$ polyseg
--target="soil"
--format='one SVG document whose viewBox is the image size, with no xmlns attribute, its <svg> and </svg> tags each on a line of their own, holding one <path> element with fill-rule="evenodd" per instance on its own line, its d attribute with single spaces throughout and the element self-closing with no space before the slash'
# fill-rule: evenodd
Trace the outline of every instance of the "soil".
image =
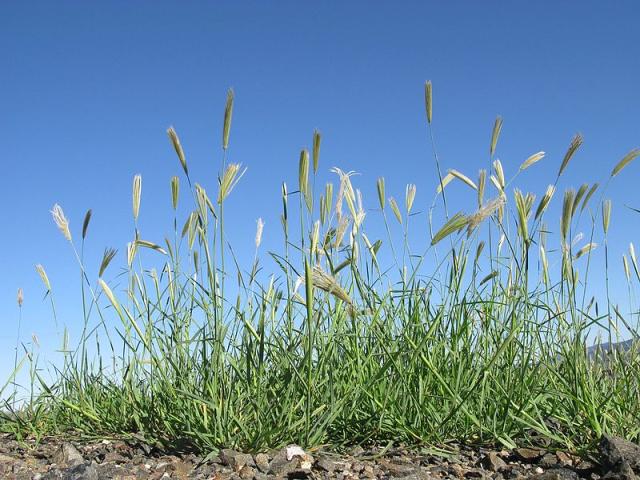
<svg viewBox="0 0 640 480">
<path fill-rule="evenodd" d="M 371 448 L 367 450 L 357 447 L 345 454 L 316 451 L 305 452 L 299 446 L 291 445 L 282 449 L 253 455 L 226 449 L 203 458 L 194 454 L 170 454 L 158 451 L 141 441 L 129 442 L 113 440 L 72 441 L 68 439 L 50 438 L 18 442 L 12 435 L 0 435 L 0 479 L 54 480 L 143 479 L 258 480 L 294 478 L 353 480 L 360 479 L 395 479 L 416 480 L 439 479 L 509 479 L 536 478 L 541 480 L 564 479 L 633 479 L 640 474 L 640 447 L 617 437 L 603 437 L 598 452 L 591 457 L 579 457 L 566 452 L 540 448 L 518 448 L 510 451 L 476 447 L 448 445 L 445 450 L 419 450 Z"/>
</svg>

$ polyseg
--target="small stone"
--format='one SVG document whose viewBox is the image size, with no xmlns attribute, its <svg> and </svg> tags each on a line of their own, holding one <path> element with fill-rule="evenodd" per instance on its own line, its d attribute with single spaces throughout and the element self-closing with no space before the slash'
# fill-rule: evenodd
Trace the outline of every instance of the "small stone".
<svg viewBox="0 0 640 480">
<path fill-rule="evenodd" d="M 493 472 L 497 472 L 506 467 L 507 465 L 505 461 L 495 452 L 489 452 L 486 457 L 482 460 L 481 464 L 485 469 Z"/>
<path fill-rule="evenodd" d="M 247 465 L 245 465 L 238 473 L 241 479 L 246 480 L 248 480 L 253 478 L 255 473 L 255 469 L 254 468 Z"/>
<path fill-rule="evenodd" d="M 538 466 L 539 467 L 536 467 L 534 471 L 535 471 L 536 474 L 540 474 L 544 473 L 544 472 L 543 468 L 542 468 Z"/>
<path fill-rule="evenodd" d="M 564 468 L 555 468 L 547 471 L 534 477 L 537 480 L 579 480 L 579 475 L 575 472 L 571 470 Z"/>
<path fill-rule="evenodd" d="M 529 462 L 537 460 L 543 456 L 545 452 L 541 449 L 529 448 L 518 448 L 514 450 L 514 451 L 517 456 L 522 460 Z"/>
<path fill-rule="evenodd" d="M 314 460 L 313 456 L 307 453 L 300 447 L 296 445 L 289 445 L 280 451 L 274 456 L 269 465 L 269 473 L 279 476 L 304 476 L 310 473 Z"/>
<path fill-rule="evenodd" d="M 235 472 L 239 472 L 245 466 L 255 466 L 252 456 L 248 454 L 241 453 L 231 449 L 223 449 L 220 453 L 220 457 L 222 464 L 231 467 Z"/>
<path fill-rule="evenodd" d="M 264 453 L 260 453 L 254 456 L 254 462 L 258 469 L 263 473 L 267 473 L 269 469 L 269 456 Z"/>
<path fill-rule="evenodd" d="M 325 457 L 320 457 L 316 462 L 316 466 L 320 469 L 325 471 L 329 473 L 331 473 L 335 471 L 337 467 L 335 462 Z"/>
<path fill-rule="evenodd" d="M 98 480 L 98 474 L 95 467 L 92 465 L 79 464 L 65 470 L 62 474 L 62 480 Z"/>
<path fill-rule="evenodd" d="M 566 453 L 561 451 L 557 451 L 559 452 L 556 452 L 556 456 L 559 463 L 564 466 L 571 466 L 573 465 L 573 461 L 570 456 Z"/>
<path fill-rule="evenodd" d="M 72 443 L 64 442 L 55 454 L 52 460 L 58 465 L 65 467 L 73 466 L 85 463 L 84 462 L 84 459 L 80 453 Z"/>
<path fill-rule="evenodd" d="M 360 446 L 354 446 L 349 452 L 350 455 L 356 457 L 360 456 L 364 453 L 364 449 Z"/>
</svg>

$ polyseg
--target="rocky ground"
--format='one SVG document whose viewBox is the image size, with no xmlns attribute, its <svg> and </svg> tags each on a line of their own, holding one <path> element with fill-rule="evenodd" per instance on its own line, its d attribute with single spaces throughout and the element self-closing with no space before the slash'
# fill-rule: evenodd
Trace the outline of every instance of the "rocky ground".
<svg viewBox="0 0 640 480">
<path fill-rule="evenodd" d="M 0 436 L 0 478 L 5 479 L 53 480 L 142 479 L 264 480 L 271 478 L 330 479 L 348 480 L 363 479 L 479 479 L 488 478 L 505 479 L 536 478 L 542 480 L 583 478 L 592 480 L 607 479 L 640 479 L 640 446 L 615 437 L 604 437 L 600 443 L 598 454 L 591 458 L 581 458 L 564 452 L 533 448 L 519 448 L 512 451 L 500 451 L 482 448 L 458 447 L 452 449 L 452 453 L 431 451 L 413 452 L 403 449 L 352 449 L 349 454 L 337 455 L 322 451 L 306 452 L 294 444 L 274 452 L 251 455 L 231 450 L 224 450 L 205 459 L 192 454 L 169 455 L 156 452 L 143 442 L 130 443 L 107 440 L 87 442 L 72 442 L 47 438 L 36 445 L 34 441 L 18 442 L 8 435 Z"/>
</svg>

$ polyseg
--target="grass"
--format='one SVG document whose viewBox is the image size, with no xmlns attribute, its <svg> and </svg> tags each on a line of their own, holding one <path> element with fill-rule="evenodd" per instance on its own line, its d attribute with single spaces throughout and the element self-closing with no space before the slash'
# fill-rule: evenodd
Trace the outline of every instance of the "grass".
<svg viewBox="0 0 640 480">
<path fill-rule="evenodd" d="M 82 251 L 91 215 L 86 215 L 79 244 L 73 237 L 61 206 L 52 210 L 55 222 L 68 241 L 85 281 L 82 288 L 84 328 L 77 348 L 64 347 L 64 361 L 51 382 L 42 379 L 31 351 L 15 367 L 31 364 L 31 399 L 17 407 L 14 394 L 6 401 L 0 429 L 23 437 L 70 433 L 94 436 L 139 434 L 160 446 L 208 451 L 227 446 L 252 451 L 293 443 L 333 448 L 370 443 L 442 444 L 452 440 L 474 443 L 495 443 L 510 447 L 527 443 L 533 435 L 542 435 L 563 448 L 586 450 L 604 433 L 615 433 L 637 441 L 640 437 L 640 356 L 635 345 L 626 353 L 613 352 L 607 362 L 592 361 L 585 350 L 586 338 L 595 327 L 614 341 L 622 330 L 634 334 L 635 316 L 626 317 L 606 298 L 606 311 L 599 314 L 596 299 L 587 302 L 589 270 L 593 255 L 605 254 L 608 298 L 609 285 L 607 240 L 612 204 L 603 198 L 610 181 L 639 154 L 634 149 L 614 167 L 596 202 L 597 184 L 564 191 L 560 221 L 546 218 L 562 175 L 583 141 L 575 135 L 552 183 L 537 202 L 534 194 L 511 189 L 520 173 L 546 160 L 542 151 L 529 156 L 510 180 L 496 156 L 503 120 L 498 116 L 490 141 L 488 170 L 481 170 L 477 182 L 453 168 L 443 177 L 433 135 L 432 84 L 425 84 L 426 122 L 439 181 L 428 216 L 430 229 L 416 245 L 408 231 L 417 214 L 416 186 L 408 184 L 404 204 L 386 196 L 384 179 L 377 180 L 378 207 L 366 212 L 360 192 L 352 183 L 351 172 L 334 169 L 339 181 L 320 190 L 315 182 L 321 153 L 321 134 L 314 131 L 311 155 L 304 149 L 300 155 L 299 184 L 294 191 L 282 184 L 282 249 L 269 253 L 276 271 L 266 277 L 260 250 L 263 224 L 259 221 L 253 265 L 247 272 L 240 268 L 225 236 L 224 206 L 245 171 L 240 165 L 228 162 L 234 94 L 230 91 L 225 105 L 218 191 L 212 196 L 189 176 L 188 162 L 175 129 L 167 130 L 186 181 L 172 178 L 173 231 L 161 245 L 142 238 L 137 226 L 143 179 L 136 175 L 133 186 L 134 237 L 127 247 L 126 288 L 111 286 L 102 278 L 116 254 L 107 248 L 96 280 L 86 276 Z M 451 182 L 461 182 L 478 193 L 469 213 L 452 213 L 446 196 Z M 377 215 L 384 223 L 385 238 L 373 240 L 364 220 Z M 582 211 L 589 212 L 586 243 L 577 246 L 573 240 Z M 639 274 L 633 246 L 624 261 L 627 285 Z M 140 249 L 155 250 L 155 268 L 142 265 Z M 38 268 L 56 318 L 52 291 L 44 268 Z M 559 226 L 558 245 L 548 246 L 551 222 Z M 178 220 L 178 203 L 192 202 L 189 216 Z M 599 237 L 605 248 L 594 248 Z M 107 327 L 114 318 L 120 327 Z"/>
</svg>

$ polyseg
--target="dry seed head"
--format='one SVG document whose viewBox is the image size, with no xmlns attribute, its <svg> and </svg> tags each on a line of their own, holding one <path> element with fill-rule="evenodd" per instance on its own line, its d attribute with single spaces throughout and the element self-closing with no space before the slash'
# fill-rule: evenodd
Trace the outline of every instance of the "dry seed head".
<svg viewBox="0 0 640 480">
<path fill-rule="evenodd" d="M 132 191 L 132 197 L 133 201 L 132 208 L 133 213 L 134 221 L 137 221 L 139 215 L 139 211 L 141 198 L 141 194 L 142 182 L 141 175 L 134 175 Z"/>
<path fill-rule="evenodd" d="M 51 285 L 45 270 L 43 266 L 40 264 L 36 264 L 38 265 L 35 265 L 36 270 L 42 281 L 47 291 L 51 291 Z"/>
<path fill-rule="evenodd" d="M 99 272 L 98 277 L 102 277 L 104 273 L 104 272 L 110 263 L 111 261 L 115 256 L 117 252 L 115 249 L 111 248 L 106 248 L 104 251 L 103 256 L 99 270 Z"/>
<path fill-rule="evenodd" d="M 572 212 L 572 217 L 576 212 L 578 207 L 582 199 L 587 191 L 589 187 L 589 185 L 585 183 L 581 185 L 581 186 L 578 190 L 575 197 Z"/>
<path fill-rule="evenodd" d="M 377 190 L 380 208 L 383 212 L 384 211 L 385 205 L 385 181 L 383 177 L 379 177 L 377 181 Z"/>
<path fill-rule="evenodd" d="M 312 255 L 317 252 L 319 239 L 320 229 L 320 221 L 317 220 L 314 224 L 313 226 L 311 242 L 310 251 Z"/>
<path fill-rule="evenodd" d="M 594 249 L 598 246 L 597 243 L 595 243 L 591 242 L 582 247 L 577 253 L 576 255 L 576 259 L 578 259 L 582 256 Z"/>
<path fill-rule="evenodd" d="M 493 214 L 497 210 L 505 203 L 505 199 L 502 195 L 496 198 L 495 198 L 488 202 L 484 206 L 480 208 L 473 214 L 468 217 L 467 236 L 469 237 L 474 230 L 487 218 Z"/>
<path fill-rule="evenodd" d="M 389 198 L 389 203 L 392 210 L 396 218 L 401 225 L 402 223 L 402 217 L 396 200 L 392 197 Z"/>
<path fill-rule="evenodd" d="M 63 234 L 68 241 L 72 240 L 71 234 L 69 228 L 69 223 L 63 212 L 62 208 L 57 204 L 55 204 L 52 209 L 51 212 L 54 221 L 59 229 Z"/>
<path fill-rule="evenodd" d="M 127 244 L 127 260 L 128 266 L 130 269 L 135 258 L 137 251 L 137 242 L 130 242 L 128 243 Z"/>
<path fill-rule="evenodd" d="M 503 168 L 501 163 L 499 159 L 496 159 L 493 163 L 493 164 L 496 174 L 497 179 L 499 183 L 499 190 L 504 190 L 505 186 L 505 178 Z"/>
<path fill-rule="evenodd" d="M 623 265 L 625 273 L 626 278 L 629 283 L 630 279 L 630 272 L 626 256 L 624 253 L 622 257 L 623 263 Z"/>
<path fill-rule="evenodd" d="M 86 213 L 84 218 L 82 232 L 82 239 L 85 239 L 92 214 L 92 210 L 90 208 Z"/>
<path fill-rule="evenodd" d="M 406 196 L 405 194 L 406 201 L 406 205 L 407 213 L 410 213 L 415 199 L 416 191 L 416 185 L 414 184 L 408 184 L 406 187 Z"/>
<path fill-rule="evenodd" d="M 32 334 L 32 341 L 34 345 L 38 348 L 40 347 L 40 344 L 38 336 L 37 336 L 34 331 Z"/>
<path fill-rule="evenodd" d="M 319 159 L 321 139 L 321 133 L 315 129 L 313 137 L 313 150 L 312 148 L 313 156 L 313 168 L 314 174 L 317 173 L 319 164 Z"/>
<path fill-rule="evenodd" d="M 317 265 L 312 268 L 312 280 L 313 286 L 318 288 L 338 298 L 349 305 L 353 305 L 351 298 L 349 296 L 334 277 L 324 271 L 320 266 Z"/>
<path fill-rule="evenodd" d="M 438 185 L 437 190 L 436 188 L 436 193 L 440 194 L 447 185 L 449 183 L 453 180 L 454 176 L 450 173 L 448 173 L 442 179 L 442 180 Z"/>
<path fill-rule="evenodd" d="M 566 168 L 569 162 L 577 150 L 583 143 L 583 139 L 582 135 L 578 133 L 573 137 L 569 147 L 564 157 L 557 175 L 560 176 Z"/>
<path fill-rule="evenodd" d="M 240 179 L 245 172 L 247 170 L 245 169 L 241 171 L 241 164 L 235 164 L 233 163 L 228 165 L 223 174 L 220 184 L 217 201 L 219 205 L 226 199 Z"/>
<path fill-rule="evenodd" d="M 501 131 L 503 122 L 502 117 L 498 116 L 495 121 L 493 129 L 492 134 L 490 149 L 490 155 L 493 157 L 496 147 Z"/>
<path fill-rule="evenodd" d="M 611 173 L 611 177 L 614 177 L 624 168 L 632 161 L 640 155 L 640 149 L 636 148 L 627 153 L 623 158 L 614 168 Z"/>
<path fill-rule="evenodd" d="M 567 189 L 564 194 L 563 207 L 561 221 L 561 229 L 562 239 L 566 241 L 568 235 L 569 227 L 571 222 L 573 209 L 573 204 L 575 196 L 575 191 L 572 189 Z"/>
<path fill-rule="evenodd" d="M 589 191 L 584 198 L 581 209 L 582 212 L 586 207 L 591 197 L 595 192 L 599 186 L 599 185 L 600 184 L 597 183 L 593 184 Z"/>
<path fill-rule="evenodd" d="M 23 290 L 22 288 L 18 288 L 17 293 L 17 303 L 19 307 L 22 307 L 24 299 Z"/>
<path fill-rule="evenodd" d="M 227 93 L 227 97 L 225 106 L 224 117 L 223 132 L 222 145 L 224 150 L 228 149 L 230 131 L 233 113 L 234 93 L 233 89 L 229 89 Z"/>
<path fill-rule="evenodd" d="M 608 199 L 602 202 L 602 221 L 604 234 L 607 235 L 610 223 L 611 212 L 612 204 L 611 200 Z"/>
<path fill-rule="evenodd" d="M 528 168 L 539 161 L 545 156 L 545 152 L 544 151 L 540 151 L 540 152 L 534 154 L 527 158 L 521 165 L 519 169 L 521 171 L 522 171 Z"/>
<path fill-rule="evenodd" d="M 427 119 L 430 125 L 432 121 L 432 83 L 430 80 L 425 82 L 425 103 Z"/>
<path fill-rule="evenodd" d="M 181 165 L 187 177 L 189 176 L 188 169 L 184 153 L 178 136 L 174 128 L 170 127 L 167 131 L 167 133 L 177 155 L 179 159 Z"/>
<path fill-rule="evenodd" d="M 454 177 L 462 181 L 470 187 L 474 189 L 474 190 L 478 190 L 476 185 L 470 178 L 458 171 L 454 169 L 450 169 L 448 173 L 449 173 Z"/>
<path fill-rule="evenodd" d="M 255 239 L 255 245 L 256 249 L 259 248 L 260 244 L 261 244 L 264 225 L 264 222 L 262 218 L 258 218 L 257 223 Z"/>
<path fill-rule="evenodd" d="M 555 193 L 555 185 L 549 185 L 536 210 L 534 218 L 536 220 L 542 215 L 548 206 L 550 201 Z"/>
<path fill-rule="evenodd" d="M 433 237 L 431 243 L 432 246 L 436 244 L 451 234 L 460 230 L 467 226 L 469 221 L 468 217 L 459 212 L 458 212 L 447 221 L 441 228 Z"/>
<path fill-rule="evenodd" d="M 171 180 L 172 205 L 174 210 L 176 210 L 178 205 L 179 193 L 179 179 L 177 176 L 173 176 Z"/>
<path fill-rule="evenodd" d="M 325 189 L 325 197 L 326 213 L 327 218 L 332 208 L 333 200 L 333 183 L 328 183 L 326 184 Z"/>
<path fill-rule="evenodd" d="M 478 186 L 478 191 L 477 189 L 478 197 L 478 206 L 481 207 L 484 201 L 484 195 L 486 184 L 486 170 L 482 169 L 479 171 Z"/>
<path fill-rule="evenodd" d="M 518 231 L 524 241 L 528 243 L 530 239 L 528 233 L 528 219 L 530 215 L 533 202 L 535 198 L 534 194 L 528 193 L 525 197 L 520 190 L 516 189 L 515 192 L 515 199 L 519 222 L 518 223 Z"/>
<path fill-rule="evenodd" d="M 342 243 L 344 236 L 349 225 L 349 221 L 347 217 L 339 217 L 338 224 L 336 228 L 335 245 L 336 248 L 339 248 Z"/>
</svg>

